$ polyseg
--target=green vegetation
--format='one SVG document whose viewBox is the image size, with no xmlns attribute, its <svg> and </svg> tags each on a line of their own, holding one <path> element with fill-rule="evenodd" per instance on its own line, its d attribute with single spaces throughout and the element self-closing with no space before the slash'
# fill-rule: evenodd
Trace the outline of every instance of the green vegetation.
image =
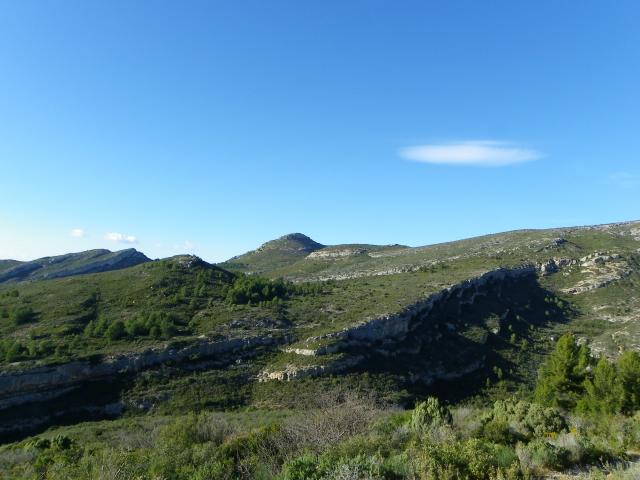
<svg viewBox="0 0 640 480">
<path fill-rule="evenodd" d="M 6 437 L 0 452 L 0 478 L 55 479 L 395 479 L 529 479 L 570 468 L 600 468 L 589 474 L 598 479 L 606 462 L 620 479 L 635 472 L 621 464 L 640 448 L 640 357 L 635 348 L 640 342 L 640 256 L 631 225 L 602 228 L 511 232 L 427 247 L 352 245 L 324 247 L 303 236 L 286 236 L 217 267 L 193 256 L 180 256 L 102 273 L 0 285 L 0 365 L 3 375 L 78 360 L 95 366 L 115 355 L 138 354 L 153 348 L 153 353 L 238 340 L 239 347 L 227 354 L 191 355 L 179 362 L 173 358 L 146 369 L 89 382 L 54 399 L 0 409 L 0 425 L 42 418 L 45 412 L 60 414 L 30 431 Z M 427 316 L 412 313 L 410 334 L 393 338 L 390 327 L 383 338 L 353 340 L 344 332 L 369 320 L 406 312 L 417 302 L 492 269 L 547 262 L 553 258 L 558 264 L 544 275 L 492 281 L 479 288 L 460 289 L 436 302 Z M 305 371 L 316 374 L 288 382 L 262 381 L 265 373 Z M 253 338 L 274 340 L 252 346 Z"/>
<path fill-rule="evenodd" d="M 615 363 L 602 356 L 596 361 L 592 358 L 589 348 L 585 345 L 578 346 L 573 335 L 566 335 L 560 338 L 555 349 L 541 367 L 535 394 L 536 400 L 545 405 L 559 406 L 585 414 L 598 415 L 610 415 L 620 413 L 631 414 L 640 408 L 638 392 L 640 392 L 640 355 L 635 351 L 625 351 Z"/>
<path fill-rule="evenodd" d="M 289 411 L 278 417 L 260 412 L 219 413 L 205 412 L 168 417 L 146 417 L 125 421 L 88 423 L 81 427 L 67 427 L 0 448 L 0 466 L 9 478 L 82 479 L 122 478 L 157 479 L 252 479 L 295 480 L 352 478 L 397 480 L 406 479 L 526 479 L 569 467 L 624 458 L 626 451 L 640 446 L 640 423 L 637 417 L 609 416 L 605 418 L 579 417 L 524 401 L 498 401 L 489 407 L 466 406 L 448 407 L 429 396 L 412 411 L 398 411 L 370 396 L 335 391 L 315 397 L 305 411 Z M 107 472 L 119 472 L 117 476 L 107 476 Z"/>
</svg>

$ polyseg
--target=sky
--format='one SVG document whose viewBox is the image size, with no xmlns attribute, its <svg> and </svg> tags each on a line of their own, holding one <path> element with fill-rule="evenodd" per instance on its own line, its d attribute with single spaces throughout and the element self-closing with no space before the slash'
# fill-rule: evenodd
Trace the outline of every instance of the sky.
<svg viewBox="0 0 640 480">
<path fill-rule="evenodd" d="M 154 258 L 192 252 L 211 262 L 224 260 L 286 233 L 301 232 L 324 244 L 361 243 L 423 245 L 507 230 L 604 223 L 640 219 L 640 3 L 635 0 L 437 1 L 322 0 L 186 1 L 0 0 L 0 258 L 26 259 L 94 248 L 135 248 Z"/>
</svg>

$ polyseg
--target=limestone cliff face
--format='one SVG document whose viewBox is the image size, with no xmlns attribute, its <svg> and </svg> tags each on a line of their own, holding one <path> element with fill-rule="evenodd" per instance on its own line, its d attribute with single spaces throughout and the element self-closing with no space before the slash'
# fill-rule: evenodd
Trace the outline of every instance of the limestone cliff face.
<svg viewBox="0 0 640 480">
<path fill-rule="evenodd" d="M 435 307 L 444 302 L 454 300 L 458 307 L 473 304 L 479 296 L 487 295 L 486 287 L 490 284 L 499 289 L 505 282 L 535 275 L 541 270 L 532 264 L 514 268 L 501 268 L 489 271 L 479 276 L 451 286 L 405 308 L 401 312 L 377 317 L 339 331 L 307 339 L 306 343 L 330 342 L 318 348 L 286 348 L 287 352 L 307 356 L 320 356 L 341 352 L 362 352 L 354 355 L 346 355 L 340 359 L 324 365 L 289 365 L 282 370 L 263 372 L 260 377 L 261 381 L 272 380 L 288 381 L 305 377 L 335 373 L 351 368 L 364 361 L 372 355 L 392 356 L 406 354 L 418 354 L 423 346 L 416 344 L 409 346 L 403 344 L 408 338 L 413 336 L 427 324 Z M 420 376 L 419 380 L 428 383 L 438 380 L 450 380 L 472 372 L 483 366 L 483 359 L 478 359 L 457 368 L 434 364 L 433 369 Z M 447 325 L 448 329 L 455 330 L 455 325 Z M 435 332 L 431 342 L 437 340 Z"/>
<path fill-rule="evenodd" d="M 366 358 L 360 355 L 346 357 L 340 361 L 329 363 L 325 365 L 313 365 L 301 366 L 289 365 L 282 370 L 272 371 L 263 371 L 258 377 L 258 381 L 262 382 L 271 380 L 284 381 L 291 381 L 309 377 L 315 377 L 343 372 L 348 369 L 356 366 Z"/>
<path fill-rule="evenodd" d="M 83 382 L 99 380 L 122 374 L 131 374 L 169 362 L 178 363 L 214 357 L 219 357 L 263 346 L 274 346 L 282 340 L 269 336 L 257 336 L 253 337 L 211 341 L 204 340 L 181 347 L 156 348 L 133 354 L 126 354 L 110 357 L 98 363 L 92 363 L 88 361 L 78 361 L 55 366 L 36 368 L 19 372 L 0 372 L 0 410 L 36 401 L 46 401 L 63 395 Z"/>
<path fill-rule="evenodd" d="M 308 339 L 312 341 L 328 338 L 336 338 L 345 340 L 348 345 L 362 344 L 364 346 L 371 346 L 375 343 L 394 343 L 404 340 L 409 333 L 419 325 L 419 321 L 424 320 L 436 304 L 451 298 L 458 298 L 461 305 L 473 303 L 477 295 L 484 295 L 483 289 L 489 282 L 502 282 L 506 280 L 519 278 L 536 274 L 536 268 L 530 264 L 515 268 L 501 268 L 487 272 L 481 276 L 461 282 L 434 294 L 430 295 L 423 300 L 409 306 L 397 314 L 386 315 L 365 321 L 342 331 Z M 323 350 L 316 353 L 323 354 Z"/>
</svg>

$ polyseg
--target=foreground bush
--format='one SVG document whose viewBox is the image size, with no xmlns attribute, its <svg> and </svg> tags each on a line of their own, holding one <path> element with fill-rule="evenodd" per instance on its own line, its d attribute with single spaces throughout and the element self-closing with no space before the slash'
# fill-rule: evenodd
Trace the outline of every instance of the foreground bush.
<svg viewBox="0 0 640 480">
<path fill-rule="evenodd" d="M 512 443 L 517 440 L 530 440 L 534 438 L 551 437 L 568 429 L 566 420 L 559 410 L 524 401 L 508 400 L 502 400 L 495 402 L 492 410 L 484 416 L 482 429 L 485 437 L 497 443 Z"/>
<path fill-rule="evenodd" d="M 228 423 L 226 414 L 206 412 L 176 417 L 163 421 L 147 432 L 129 430 L 116 440 L 102 439 L 90 446 L 69 436 L 41 436 L 0 451 L 0 470 L 5 478 L 56 480 L 68 479 L 127 480 L 451 480 L 526 480 L 574 465 L 602 464 L 623 460 L 625 452 L 640 446 L 640 418 L 610 415 L 598 421 L 590 417 L 566 417 L 559 410 L 524 401 L 508 400 L 497 401 L 490 409 L 456 408 L 453 413 L 435 398 L 427 398 L 412 411 L 391 410 L 369 398 L 345 391 L 317 396 L 308 410 L 290 415 L 281 421 L 251 428 Z"/>
</svg>

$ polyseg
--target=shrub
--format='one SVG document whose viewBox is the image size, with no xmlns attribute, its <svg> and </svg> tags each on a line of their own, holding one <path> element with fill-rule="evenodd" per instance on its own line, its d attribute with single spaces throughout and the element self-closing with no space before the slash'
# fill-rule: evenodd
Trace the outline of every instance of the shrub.
<svg viewBox="0 0 640 480">
<path fill-rule="evenodd" d="M 528 439 L 556 434 L 567 430 L 567 424 L 565 418 L 554 408 L 541 406 L 537 404 L 523 401 L 507 400 L 500 400 L 495 402 L 492 411 L 483 418 L 483 424 L 482 433 L 486 435 L 488 427 L 489 440 L 499 443 L 506 443 L 521 439 Z M 506 424 L 511 438 L 507 438 L 507 433 L 504 429 Z M 500 433 L 498 429 L 503 429 Z"/>
<path fill-rule="evenodd" d="M 481 433 L 483 438 L 490 442 L 500 444 L 509 444 L 514 442 L 514 436 L 511 431 L 508 423 L 502 419 L 490 420 L 482 426 Z"/>
<path fill-rule="evenodd" d="M 392 473 L 384 465 L 379 458 L 370 456 L 359 455 L 351 458 L 345 459 L 330 467 L 326 466 L 322 468 L 323 474 L 321 480 L 383 480 L 388 478 L 392 478 Z"/>
<path fill-rule="evenodd" d="M 106 334 L 110 340 L 115 341 L 120 339 L 126 336 L 126 331 L 124 323 L 119 320 L 110 325 L 107 329 Z"/>
<path fill-rule="evenodd" d="M 309 405 L 309 410 L 303 415 L 291 418 L 284 422 L 278 441 L 282 443 L 281 449 L 286 451 L 307 450 L 313 453 L 322 453 L 328 448 L 350 437 L 368 432 L 372 422 L 382 414 L 381 410 L 372 399 L 352 393 L 337 394 L 335 392 L 320 396 L 315 399 L 316 405 Z"/>
<path fill-rule="evenodd" d="M 483 480 L 496 477 L 501 468 L 497 460 L 506 458 L 504 450 L 498 450 L 496 446 L 478 439 L 469 439 L 463 442 L 453 442 L 440 444 L 432 443 L 423 444 L 422 451 L 416 454 L 416 468 L 422 479 L 452 479 Z"/>
<path fill-rule="evenodd" d="M 382 461 L 379 457 L 359 454 L 352 457 L 347 457 L 336 460 L 323 458 L 319 458 L 309 455 L 300 456 L 284 465 L 282 480 L 381 480 L 394 478 L 394 474 Z"/>
<path fill-rule="evenodd" d="M 418 404 L 413 411 L 410 422 L 412 430 L 419 432 L 423 431 L 431 427 L 446 424 L 451 424 L 452 420 L 451 414 L 448 408 L 442 405 L 436 397 L 428 397 L 425 401 Z"/>
<path fill-rule="evenodd" d="M 522 467 L 529 471 L 538 472 L 544 469 L 558 469 L 569 463 L 569 453 L 565 448 L 555 446 L 542 439 L 536 439 L 526 445 L 519 443 L 516 447 L 516 452 Z"/>
<path fill-rule="evenodd" d="M 16 326 L 31 322 L 35 319 L 35 312 L 29 307 L 20 307 L 12 310 L 9 314 L 10 321 Z"/>
<path fill-rule="evenodd" d="M 283 470 L 283 480 L 314 480 L 318 479 L 320 474 L 319 471 L 317 458 L 310 455 L 306 455 L 294 459 L 284 465 Z"/>
</svg>

